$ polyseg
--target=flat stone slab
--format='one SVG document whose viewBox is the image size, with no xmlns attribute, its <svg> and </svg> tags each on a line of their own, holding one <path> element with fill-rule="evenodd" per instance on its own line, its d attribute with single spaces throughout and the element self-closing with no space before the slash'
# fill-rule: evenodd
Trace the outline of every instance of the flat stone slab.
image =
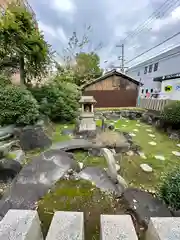
<svg viewBox="0 0 180 240">
<path fill-rule="evenodd" d="M 64 212 L 58 211 L 60 212 L 55 212 L 54 216 L 51 223 L 46 239 L 47 240 L 84 240 L 84 216 L 82 212 Z"/>
<path fill-rule="evenodd" d="M 36 203 L 40 198 L 44 196 L 47 192 L 59 179 L 63 177 L 63 175 L 67 173 L 69 169 L 74 169 L 72 170 L 79 171 L 79 167 L 78 163 L 73 159 L 73 156 L 67 153 L 60 150 L 49 150 L 33 158 L 32 162 L 28 164 L 23 168 L 19 174 L 13 181 L 10 189 L 6 191 L 1 200 L 0 205 L 0 216 L 4 216 L 10 208 L 13 209 L 35 209 Z"/>
<path fill-rule="evenodd" d="M 140 164 L 141 169 L 145 172 L 150 173 L 153 171 L 152 167 L 151 167 L 147 164 Z"/>
<path fill-rule="evenodd" d="M 59 142 L 52 145 L 51 148 L 52 149 L 57 150 L 61 150 L 68 151 L 78 149 L 86 149 L 96 147 L 92 144 L 93 143 L 89 141 L 84 139 L 74 139 L 67 141 L 63 142 Z"/>
<path fill-rule="evenodd" d="M 86 167 L 79 173 L 79 177 L 83 179 L 91 181 L 91 182 L 103 191 L 111 193 L 114 193 L 118 195 L 121 195 L 121 193 L 117 187 L 109 177 L 105 170 L 102 169 L 97 167 Z M 123 187 L 122 190 L 123 192 Z"/>
<path fill-rule="evenodd" d="M 134 218 L 135 217 L 139 224 L 146 228 L 148 228 L 147 227 L 149 223 L 150 217 L 171 217 L 172 215 L 169 209 L 164 205 L 162 201 L 156 198 L 151 194 L 139 189 L 133 188 L 128 188 L 127 190 L 126 188 L 122 196 L 123 200 L 124 200 L 128 210 L 133 213 Z"/>
<path fill-rule="evenodd" d="M 126 215 L 101 215 L 101 240 L 111 240 L 109 239 L 116 240 L 138 240 L 134 227 L 131 217 L 132 216 Z"/>
<path fill-rule="evenodd" d="M 179 240 L 180 238 L 180 218 L 178 217 L 171 217 L 167 218 L 163 217 L 159 218 L 158 217 L 154 218 L 151 218 L 149 223 L 147 232 L 146 233 L 146 240 Z"/>
<path fill-rule="evenodd" d="M 8 212 L 2 220 L 0 224 L 0 239 L 3 240 L 31 240 L 29 239 L 36 240 L 43 240 L 43 238 L 40 225 L 40 222 L 37 211 L 27 210 L 9 210 Z"/>
</svg>

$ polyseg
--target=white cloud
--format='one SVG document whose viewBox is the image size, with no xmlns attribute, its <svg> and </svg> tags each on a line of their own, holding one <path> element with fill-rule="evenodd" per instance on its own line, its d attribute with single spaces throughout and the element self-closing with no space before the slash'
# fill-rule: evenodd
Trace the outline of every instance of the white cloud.
<svg viewBox="0 0 180 240">
<path fill-rule="evenodd" d="M 74 13 L 76 9 L 76 8 L 73 1 L 71 0 L 52 0 L 52 6 L 55 10 L 64 12 L 69 13 Z"/>
<path fill-rule="evenodd" d="M 49 36 L 57 40 L 57 39 L 61 41 L 63 43 L 67 43 L 68 39 L 63 29 L 63 28 L 60 27 L 54 28 L 52 26 L 42 23 L 44 22 L 39 21 L 38 25 L 40 30 L 44 32 L 44 34 Z"/>
<path fill-rule="evenodd" d="M 174 9 L 166 18 L 162 19 L 157 19 L 152 25 L 152 30 L 153 32 L 157 32 L 161 30 L 162 28 L 176 24 L 179 20 L 180 22 L 180 7 L 178 7 Z"/>
</svg>

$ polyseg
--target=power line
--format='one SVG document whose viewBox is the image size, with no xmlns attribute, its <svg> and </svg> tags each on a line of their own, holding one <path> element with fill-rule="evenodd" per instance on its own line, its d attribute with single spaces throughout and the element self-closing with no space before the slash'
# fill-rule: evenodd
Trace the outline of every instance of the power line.
<svg viewBox="0 0 180 240">
<path fill-rule="evenodd" d="M 179 32 L 170 37 L 166 39 L 160 43 L 154 46 L 140 54 L 128 61 L 127 63 L 131 62 L 139 57 L 152 50 L 157 47 L 158 47 L 168 41 L 172 39 L 180 34 L 180 30 Z"/>
<path fill-rule="evenodd" d="M 135 28 L 133 32 L 132 32 L 127 36 L 125 37 L 123 41 L 125 41 L 130 37 L 136 36 L 137 35 L 143 31 L 149 24 L 156 20 L 156 18 L 161 16 L 162 17 L 167 13 L 170 8 L 175 6 L 178 3 L 180 3 L 180 1 L 178 0 L 173 1 L 167 0 L 157 9 L 151 14 L 145 22 L 141 24 L 136 28 Z M 150 30 L 152 29 L 147 29 Z"/>
</svg>

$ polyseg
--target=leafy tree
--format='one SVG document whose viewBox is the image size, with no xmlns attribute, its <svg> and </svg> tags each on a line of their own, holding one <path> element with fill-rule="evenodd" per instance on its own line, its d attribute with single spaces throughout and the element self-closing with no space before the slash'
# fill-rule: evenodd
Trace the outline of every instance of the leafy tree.
<svg viewBox="0 0 180 240">
<path fill-rule="evenodd" d="M 94 52 L 90 53 L 86 53 L 82 52 L 76 55 L 76 63 L 74 67 L 75 79 L 75 83 L 80 86 L 81 85 L 101 76 L 103 71 L 102 70 L 100 67 L 100 60 L 99 56 L 95 53 Z"/>
<path fill-rule="evenodd" d="M 0 70 L 7 68 L 12 72 L 20 71 L 21 84 L 22 83 L 24 84 L 34 79 L 40 80 L 42 76 L 46 74 L 48 66 L 50 62 L 51 51 L 50 50 L 50 46 L 46 43 L 42 34 L 38 29 L 34 20 L 30 12 L 23 7 L 19 5 L 15 4 L 10 4 L 3 15 L 1 15 L 0 20 Z"/>
</svg>

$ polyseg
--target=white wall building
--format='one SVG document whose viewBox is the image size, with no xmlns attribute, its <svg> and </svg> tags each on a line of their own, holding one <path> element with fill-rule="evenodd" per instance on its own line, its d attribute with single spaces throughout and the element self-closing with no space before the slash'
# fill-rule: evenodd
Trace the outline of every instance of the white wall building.
<svg viewBox="0 0 180 240">
<path fill-rule="evenodd" d="M 126 73 L 128 75 L 136 80 L 140 81 L 144 84 L 143 85 L 140 90 L 140 96 L 144 96 L 148 93 L 152 94 L 153 93 L 158 90 L 159 91 L 168 98 L 176 100 L 180 100 L 180 46 L 178 46 L 170 50 L 139 64 L 128 69 Z"/>
</svg>

